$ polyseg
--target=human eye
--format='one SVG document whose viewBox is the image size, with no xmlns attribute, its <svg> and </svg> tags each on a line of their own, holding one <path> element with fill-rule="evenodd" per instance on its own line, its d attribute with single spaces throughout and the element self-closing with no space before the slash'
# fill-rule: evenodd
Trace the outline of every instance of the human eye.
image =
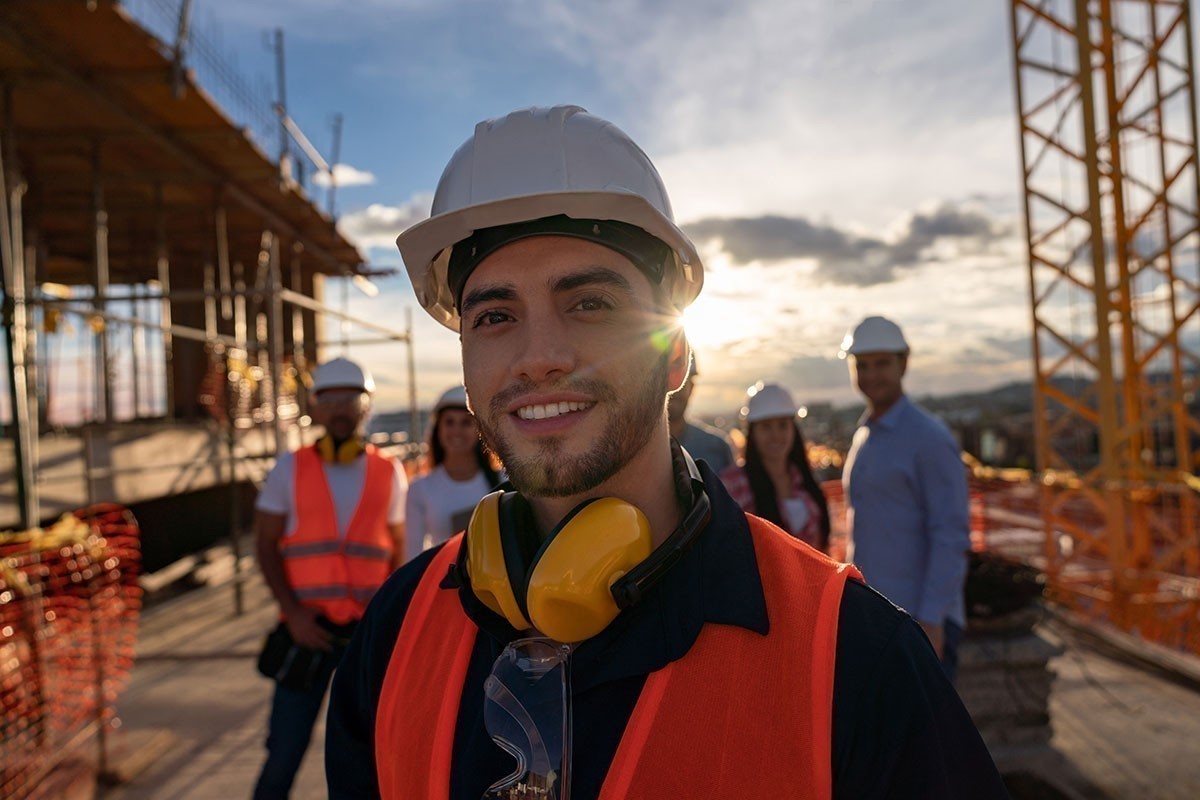
<svg viewBox="0 0 1200 800">
<path fill-rule="evenodd" d="M 480 312 L 474 316 L 471 328 L 492 327 L 502 324 L 513 319 L 507 312 L 499 309 L 488 309 Z"/>
<path fill-rule="evenodd" d="M 606 310 L 614 308 L 614 304 L 611 299 L 603 295 L 588 295 L 577 300 L 574 306 L 575 310 L 587 312 L 593 312 Z"/>
</svg>

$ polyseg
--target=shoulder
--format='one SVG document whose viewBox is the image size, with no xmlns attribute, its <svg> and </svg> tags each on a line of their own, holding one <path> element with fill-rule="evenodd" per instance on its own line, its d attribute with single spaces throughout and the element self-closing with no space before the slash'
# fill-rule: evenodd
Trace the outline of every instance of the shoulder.
<svg viewBox="0 0 1200 800">
<path fill-rule="evenodd" d="M 729 494 L 738 505 L 744 508 L 753 498 L 749 480 L 743 467 L 736 465 L 732 465 L 722 470 L 719 474 L 719 478 Z"/>
<path fill-rule="evenodd" d="M 922 442 L 937 446 L 952 446 L 957 452 L 958 444 L 948 425 L 940 418 L 923 407 L 909 401 L 905 411 L 904 424 L 912 433 L 917 434 Z"/>
<path fill-rule="evenodd" d="M 728 440 L 723 431 L 702 422 L 688 420 L 685 424 L 689 434 L 697 438 L 717 442 L 728 446 Z"/>
<path fill-rule="evenodd" d="M 434 557 L 444 546 L 440 544 L 423 552 L 396 570 L 382 585 L 373 597 L 359 627 L 363 629 L 363 637 L 371 642 L 371 651 L 386 654 L 389 659 L 392 647 L 397 637 L 411 601 L 421 580 L 428 569 Z"/>
</svg>

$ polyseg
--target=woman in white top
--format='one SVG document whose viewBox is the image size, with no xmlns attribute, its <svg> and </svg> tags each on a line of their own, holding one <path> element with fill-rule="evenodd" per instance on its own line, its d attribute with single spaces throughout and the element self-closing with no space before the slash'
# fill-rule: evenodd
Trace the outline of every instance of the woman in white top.
<svg viewBox="0 0 1200 800">
<path fill-rule="evenodd" d="M 788 391 L 777 384 L 760 384 L 749 389 L 747 406 L 741 410 L 747 426 L 746 446 L 743 465 L 727 467 L 720 476 L 734 500 L 746 511 L 772 522 L 818 550 L 827 551 L 830 529 L 827 502 L 808 462 L 806 446 L 797 421 L 798 407 Z"/>
<path fill-rule="evenodd" d="M 463 529 L 478 501 L 502 480 L 482 445 L 474 418 L 467 409 L 465 388 L 459 386 L 445 391 L 434 407 L 434 419 L 430 435 L 430 453 L 434 469 L 410 483 L 407 497 L 406 514 L 406 560 L 410 560 L 423 551 L 446 540 Z"/>
</svg>

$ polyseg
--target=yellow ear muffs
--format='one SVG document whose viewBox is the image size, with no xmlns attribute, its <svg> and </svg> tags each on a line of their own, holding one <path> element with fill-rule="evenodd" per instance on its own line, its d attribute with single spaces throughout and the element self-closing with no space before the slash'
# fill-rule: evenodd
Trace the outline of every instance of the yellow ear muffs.
<svg viewBox="0 0 1200 800">
<path fill-rule="evenodd" d="M 525 597 L 529 618 L 537 630 L 559 642 L 577 642 L 593 637 L 610 624 L 620 611 L 611 590 L 614 583 L 650 556 L 653 548 L 651 527 L 645 515 L 633 505 L 615 498 L 602 498 L 587 503 L 576 509 L 545 542 L 531 564 Z"/>
<path fill-rule="evenodd" d="M 531 627 L 516 599 L 510 580 L 502 543 L 499 506 L 503 491 L 496 491 L 485 496 L 477 505 L 473 513 L 465 535 L 467 550 L 466 568 L 471 587 L 476 597 L 495 613 L 505 618 L 519 632 Z"/>
<path fill-rule="evenodd" d="M 603 498 L 582 503 L 543 541 L 525 568 L 518 539 L 528 532 L 509 529 L 515 522 L 500 504 L 519 501 L 499 490 L 482 498 L 475 510 L 466 533 L 467 573 L 473 592 L 484 605 L 507 620 L 518 632 L 533 628 L 559 642 L 578 642 L 596 635 L 611 623 L 620 611 L 611 591 L 611 586 L 649 556 L 653 548 L 650 523 L 642 512 L 630 504 L 614 498 Z"/>
<path fill-rule="evenodd" d="M 329 463 L 344 464 L 351 463 L 364 451 L 365 445 L 359 437 L 353 437 L 336 446 L 332 436 L 324 435 L 315 443 L 318 453 L 324 462 Z"/>
</svg>

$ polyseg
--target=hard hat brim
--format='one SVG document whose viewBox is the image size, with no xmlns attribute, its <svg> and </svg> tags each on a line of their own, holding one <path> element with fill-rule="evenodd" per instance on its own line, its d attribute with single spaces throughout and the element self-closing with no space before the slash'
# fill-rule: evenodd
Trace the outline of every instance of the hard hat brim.
<svg viewBox="0 0 1200 800">
<path fill-rule="evenodd" d="M 637 226 L 670 246 L 676 262 L 671 282 L 671 302 L 681 309 L 693 301 L 703 286 L 703 267 L 694 246 L 685 234 L 648 201 L 635 193 L 619 191 L 580 191 L 543 193 L 511 197 L 460 209 L 433 217 L 409 228 L 398 236 L 396 241 L 418 300 L 432 317 L 447 328 L 458 332 L 461 324 L 447 278 L 449 248 L 480 229 L 528 221 L 559 214 L 578 219 L 616 220 Z"/>
</svg>

